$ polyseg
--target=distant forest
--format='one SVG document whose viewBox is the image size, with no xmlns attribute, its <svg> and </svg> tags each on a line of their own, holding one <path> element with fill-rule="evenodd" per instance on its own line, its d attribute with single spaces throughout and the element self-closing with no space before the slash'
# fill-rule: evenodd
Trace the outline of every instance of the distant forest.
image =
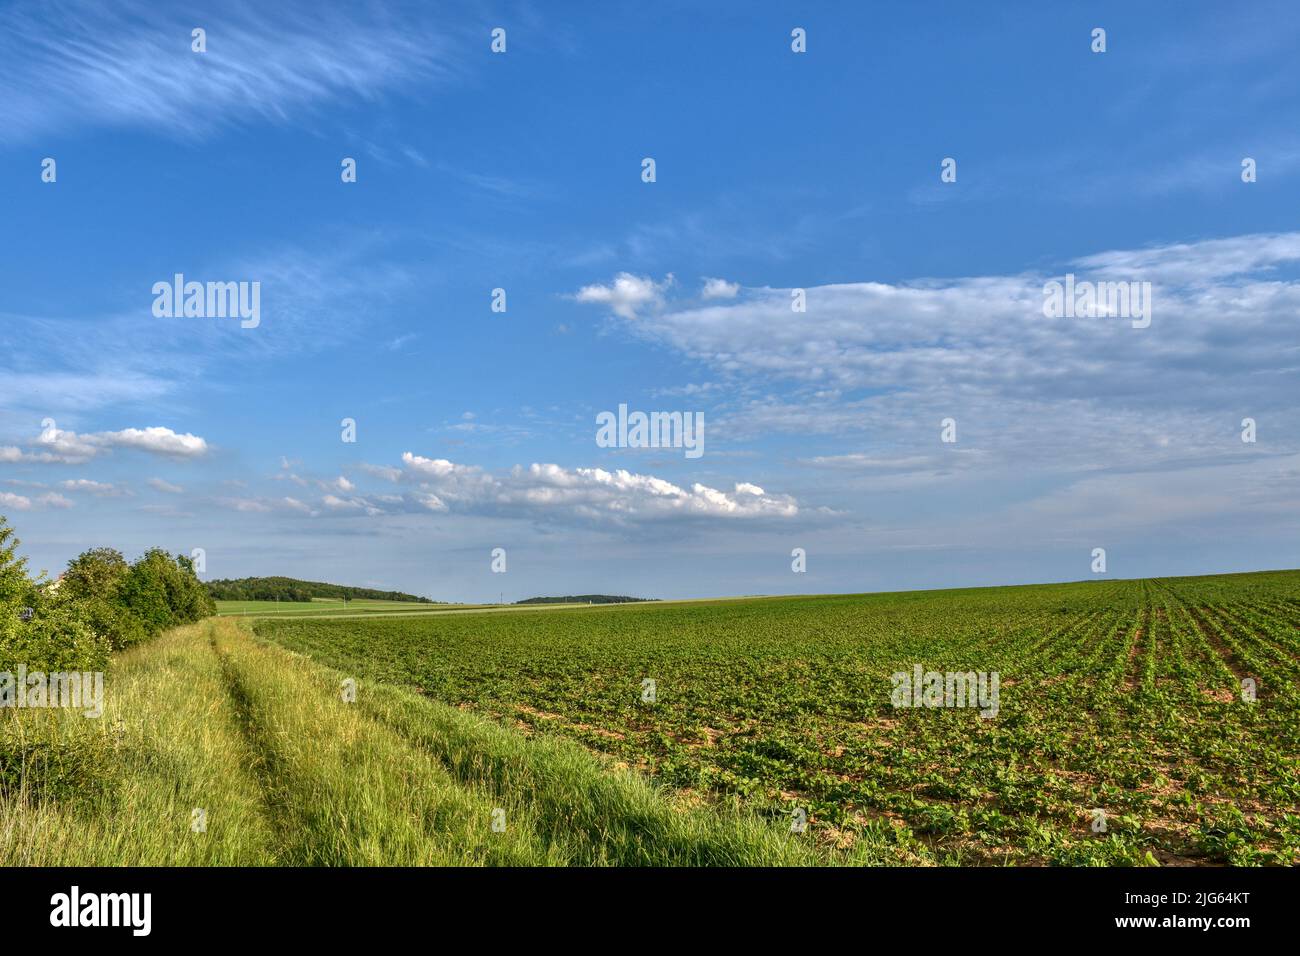
<svg viewBox="0 0 1300 956">
<path fill-rule="evenodd" d="M 600 604 L 629 603 L 655 600 L 626 596 L 591 594 L 588 595 L 535 597 L 515 602 L 517 604 L 583 603 Z"/>
<path fill-rule="evenodd" d="M 307 581 L 284 577 L 250 577 L 242 579 L 225 579 L 206 582 L 207 589 L 214 600 L 243 601 L 259 600 L 308 602 L 315 598 L 380 600 L 426 603 L 437 603 L 428 598 L 411 595 L 406 593 Z"/>
</svg>

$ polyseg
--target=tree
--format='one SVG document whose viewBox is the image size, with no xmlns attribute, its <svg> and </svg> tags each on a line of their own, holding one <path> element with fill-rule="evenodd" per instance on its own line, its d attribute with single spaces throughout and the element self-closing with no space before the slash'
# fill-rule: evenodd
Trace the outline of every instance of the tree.
<svg viewBox="0 0 1300 956">
<path fill-rule="evenodd" d="M 122 580 L 120 592 L 122 603 L 143 622 L 150 633 L 157 633 L 177 623 L 173 610 L 168 580 L 175 568 L 168 554 L 160 549 L 151 549 L 132 565 Z"/>
<path fill-rule="evenodd" d="M 0 515 L 0 671 L 12 672 L 22 665 L 34 670 L 102 670 L 107 660 L 109 641 L 95 629 L 87 616 L 85 603 L 68 596 L 35 587 L 28 577 L 25 559 L 17 557 L 18 540 L 4 517 Z M 30 614 L 24 613 L 30 607 Z"/>
<path fill-rule="evenodd" d="M 0 515 L 0 602 L 17 601 L 26 598 L 31 589 L 31 583 L 27 575 L 26 559 L 17 556 L 17 549 L 19 542 L 4 516 Z"/>
<path fill-rule="evenodd" d="M 96 548 L 85 552 L 68 563 L 61 587 L 76 597 L 116 600 L 118 588 L 130 567 L 120 552 L 111 548 Z"/>
</svg>

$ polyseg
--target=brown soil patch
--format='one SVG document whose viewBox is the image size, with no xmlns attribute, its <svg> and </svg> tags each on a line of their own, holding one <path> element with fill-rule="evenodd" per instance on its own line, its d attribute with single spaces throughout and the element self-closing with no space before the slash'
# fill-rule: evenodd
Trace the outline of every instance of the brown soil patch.
<svg viewBox="0 0 1300 956">
<path fill-rule="evenodd" d="M 517 712 L 523 713 L 538 719 L 558 722 L 568 729 L 586 731 L 608 739 L 623 740 L 627 736 L 623 733 L 568 719 L 563 715 L 545 711 L 522 704 L 514 704 L 513 706 Z"/>
</svg>

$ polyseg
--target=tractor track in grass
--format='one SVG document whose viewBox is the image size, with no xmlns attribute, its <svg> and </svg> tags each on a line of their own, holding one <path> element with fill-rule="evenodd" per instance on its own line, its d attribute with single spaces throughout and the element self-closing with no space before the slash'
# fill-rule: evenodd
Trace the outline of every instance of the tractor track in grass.
<svg viewBox="0 0 1300 956">
<path fill-rule="evenodd" d="M 237 729 L 249 753 L 248 775 L 258 789 L 258 802 L 264 819 L 277 841 L 276 857 L 283 855 L 288 865 L 304 863 L 310 860 L 311 854 L 302 847 L 280 797 L 276 781 L 278 779 L 276 754 L 257 727 L 251 701 L 228 657 L 218 649 L 215 623 L 208 622 L 208 646 L 218 662 L 227 694 L 235 714 Z"/>
</svg>

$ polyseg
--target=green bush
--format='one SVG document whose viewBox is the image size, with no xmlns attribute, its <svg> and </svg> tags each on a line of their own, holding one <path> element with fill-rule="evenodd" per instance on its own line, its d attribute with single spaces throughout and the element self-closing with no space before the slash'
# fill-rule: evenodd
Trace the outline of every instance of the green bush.
<svg viewBox="0 0 1300 956">
<path fill-rule="evenodd" d="M 88 616 L 83 602 L 38 590 L 33 593 L 30 604 L 8 602 L 0 606 L 0 671 L 15 672 L 21 664 L 29 671 L 102 671 L 107 663 L 111 647 L 107 636 L 97 631 Z M 23 614 L 28 607 L 32 612 L 31 619 L 23 620 Z"/>
<path fill-rule="evenodd" d="M 142 642 L 173 626 L 194 622 L 215 613 L 215 604 L 195 572 L 192 561 L 183 555 L 173 558 L 161 549 L 151 549 L 132 565 L 114 548 L 90 549 L 71 561 L 60 582 L 35 583 L 28 577 L 25 559 L 16 556 L 18 541 L 4 517 L 0 515 L 0 671 L 16 669 L 21 663 L 31 670 L 102 670 L 110 652 Z"/>
</svg>

